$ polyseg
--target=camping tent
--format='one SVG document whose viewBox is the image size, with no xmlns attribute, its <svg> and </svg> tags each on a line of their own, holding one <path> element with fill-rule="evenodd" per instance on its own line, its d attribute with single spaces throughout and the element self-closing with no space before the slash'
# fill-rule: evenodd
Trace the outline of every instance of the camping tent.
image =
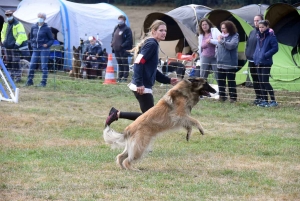
<svg viewBox="0 0 300 201">
<path fill-rule="evenodd" d="M 14 11 L 18 8 L 17 7 L 20 2 L 19 0 L 0 0 L 0 30 L 2 30 L 2 27 L 4 22 L 5 12 L 6 10 L 10 10 Z"/>
<path fill-rule="evenodd" d="M 276 35 L 279 45 L 279 50 L 274 56 L 274 63 L 271 70 L 271 77 L 270 81 L 274 88 L 280 89 L 284 89 L 294 91 L 300 91 L 300 11 L 295 7 L 288 4 L 281 3 L 277 3 L 270 6 L 266 11 L 265 18 L 270 21 L 270 26 L 274 31 Z"/>
<path fill-rule="evenodd" d="M 108 53 L 112 51 L 110 46 L 113 29 L 117 24 L 117 17 L 122 14 L 128 18 L 125 13 L 116 7 L 106 3 L 90 4 L 83 4 L 75 3 L 64 0 L 23 0 L 19 5 L 17 10 L 13 15 L 23 23 L 27 32 L 29 32 L 32 24 L 36 23 L 38 13 L 41 12 L 46 13 L 47 17 L 46 22 L 49 26 L 55 28 L 61 33 L 62 39 L 61 39 L 64 44 L 65 56 L 65 68 L 71 68 L 72 56 L 72 46 L 80 46 L 80 39 L 87 40 L 88 36 L 92 35 L 99 38 L 102 42 L 104 48 L 106 48 Z M 130 25 L 128 19 L 126 22 L 129 27 Z"/>
<path fill-rule="evenodd" d="M 175 48 L 177 48 L 177 52 L 182 52 L 184 47 L 189 46 L 192 51 L 196 51 L 198 48 L 197 30 L 199 21 L 205 14 L 211 10 L 210 8 L 204 6 L 192 4 L 191 5 L 187 5 L 179 7 L 164 14 L 164 13 L 155 12 L 150 14 L 146 16 L 143 26 L 144 33 L 147 33 L 149 31 L 148 29 L 152 23 L 154 21 L 158 19 L 166 22 L 168 31 L 167 30 L 167 35 L 165 41 L 174 41 L 178 42 L 176 47 L 172 47 L 168 49 L 174 48 L 173 49 L 175 53 Z"/>
<path fill-rule="evenodd" d="M 232 21 L 236 25 L 239 35 L 239 39 L 238 54 L 239 60 L 238 65 L 241 69 L 237 72 L 236 76 L 236 80 L 237 84 L 241 84 L 245 82 L 247 78 L 247 70 L 248 66 L 246 58 L 244 53 L 246 42 L 250 32 L 253 28 L 253 19 L 255 15 L 262 14 L 264 13 L 268 6 L 266 5 L 258 5 L 252 4 L 238 9 L 230 10 L 217 9 L 207 13 L 205 17 L 211 20 L 211 21 L 220 31 L 220 22 L 227 20 Z"/>
<path fill-rule="evenodd" d="M 3 16 L 4 16 L 4 14 L 6 10 L 10 10 L 14 11 L 16 10 L 18 5 L 20 2 L 20 0 L 0 0 L 0 15 Z"/>
</svg>

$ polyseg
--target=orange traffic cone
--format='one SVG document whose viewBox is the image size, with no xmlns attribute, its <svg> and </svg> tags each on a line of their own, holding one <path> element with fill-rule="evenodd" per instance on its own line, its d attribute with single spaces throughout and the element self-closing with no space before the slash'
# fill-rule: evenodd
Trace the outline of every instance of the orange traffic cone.
<svg viewBox="0 0 300 201">
<path fill-rule="evenodd" d="M 112 63 L 112 54 L 109 54 L 108 56 L 108 60 L 105 76 L 105 80 L 103 84 L 116 84 L 116 81 L 114 75 L 114 69 Z"/>
</svg>

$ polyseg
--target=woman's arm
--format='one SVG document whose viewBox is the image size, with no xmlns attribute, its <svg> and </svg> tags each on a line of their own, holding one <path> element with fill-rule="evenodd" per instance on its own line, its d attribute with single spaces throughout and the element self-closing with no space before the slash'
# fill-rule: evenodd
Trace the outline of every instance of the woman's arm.
<svg viewBox="0 0 300 201">
<path fill-rule="evenodd" d="M 224 46 L 224 48 L 228 50 L 232 50 L 236 48 L 237 48 L 239 41 L 239 36 L 240 35 L 237 34 L 233 35 L 230 41 L 226 41 L 225 38 L 222 39 L 220 43 Z"/>
<path fill-rule="evenodd" d="M 266 51 L 264 55 L 266 59 L 267 58 L 271 58 L 274 54 L 278 52 L 278 44 L 276 36 L 273 34 L 269 37 L 271 37 L 270 42 L 271 48 L 267 51 Z"/>
</svg>

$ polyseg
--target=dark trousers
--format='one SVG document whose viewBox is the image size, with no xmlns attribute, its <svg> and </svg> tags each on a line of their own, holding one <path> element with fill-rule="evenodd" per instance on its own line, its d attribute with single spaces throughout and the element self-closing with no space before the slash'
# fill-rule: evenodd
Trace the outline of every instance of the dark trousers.
<svg viewBox="0 0 300 201">
<path fill-rule="evenodd" d="M 218 68 L 218 81 L 219 93 L 220 99 L 225 100 L 227 99 L 226 90 L 226 78 L 227 80 L 228 84 L 229 98 L 233 100 L 237 100 L 237 94 L 235 76 L 236 78 L 236 69 L 226 69 Z"/>
<path fill-rule="evenodd" d="M 141 115 L 154 106 L 154 100 L 153 95 L 149 93 L 141 95 L 139 94 L 135 91 L 133 91 L 134 94 L 139 103 L 142 113 L 134 112 L 120 112 L 120 118 L 131 120 L 135 120 L 136 119 Z"/>
<path fill-rule="evenodd" d="M 249 68 L 253 83 L 253 87 L 256 95 L 256 99 L 258 100 L 262 98 L 261 96 L 261 92 L 260 87 L 258 76 L 257 67 L 254 63 L 249 61 L 248 64 L 248 68 Z"/>
<path fill-rule="evenodd" d="M 127 50 L 122 50 L 120 51 L 115 51 L 115 56 L 117 60 L 119 69 L 118 79 L 122 79 L 120 78 L 124 77 L 124 79 L 127 79 L 129 75 L 129 71 L 128 58 L 128 52 L 125 51 Z"/>
<path fill-rule="evenodd" d="M 20 63 L 20 54 L 19 50 L 10 49 L 6 49 L 6 52 L 7 68 L 10 73 L 12 79 L 15 80 L 19 81 L 21 79 L 21 75 L 22 71 L 20 68 L 19 61 Z"/>
<path fill-rule="evenodd" d="M 185 65 L 180 62 L 170 62 L 168 65 L 167 63 L 166 61 L 162 67 L 162 71 L 165 75 L 168 72 L 172 72 L 176 71 L 177 76 L 178 76 L 182 79 L 184 78 L 185 72 L 186 68 L 185 70 Z"/>
<path fill-rule="evenodd" d="M 270 95 L 270 99 L 273 100 L 275 100 L 274 92 L 272 87 L 270 83 L 269 84 L 269 79 L 271 68 L 271 66 L 261 65 L 263 66 L 257 66 L 258 77 L 260 85 L 261 95 L 263 100 L 268 101 L 268 94 Z"/>
</svg>

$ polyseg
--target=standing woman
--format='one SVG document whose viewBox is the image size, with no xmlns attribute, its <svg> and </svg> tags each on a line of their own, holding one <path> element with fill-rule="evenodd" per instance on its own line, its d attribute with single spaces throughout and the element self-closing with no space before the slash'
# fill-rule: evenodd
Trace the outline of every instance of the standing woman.
<svg viewBox="0 0 300 201">
<path fill-rule="evenodd" d="M 39 85 L 36 86 L 41 87 L 46 87 L 48 75 L 48 61 L 50 52 L 50 48 L 54 41 L 53 35 L 51 31 L 51 28 L 45 23 L 46 15 L 45 13 L 39 13 L 37 17 L 38 17 L 38 22 L 34 25 L 32 26 L 30 34 L 31 47 L 33 48 L 33 53 L 31 59 L 31 63 L 30 67 L 27 81 L 25 85 L 25 86 L 29 86 L 33 85 L 34 71 L 36 67 L 39 62 L 41 63 L 42 75 L 42 79 Z"/>
<path fill-rule="evenodd" d="M 279 104 L 275 101 L 275 97 L 273 89 L 270 83 L 269 84 L 269 79 L 271 68 L 273 62 L 272 58 L 274 54 L 278 51 L 278 43 L 276 37 L 274 33 L 269 31 L 269 21 L 267 20 L 262 20 L 258 22 L 259 29 L 256 48 L 254 54 L 254 62 L 257 68 L 258 77 L 259 81 L 262 99 L 261 103 L 257 106 L 264 107 L 275 107 Z M 271 101 L 268 104 L 268 93 L 270 96 Z"/>
<path fill-rule="evenodd" d="M 134 62 L 134 72 L 131 83 L 128 86 L 135 96 L 139 103 L 142 113 L 138 112 L 122 112 L 112 107 L 106 120 L 105 126 L 109 125 L 120 118 L 134 120 L 142 114 L 154 106 L 154 99 L 152 93 L 152 88 L 155 84 L 155 80 L 161 83 L 175 85 L 177 82 L 177 78 L 170 78 L 164 75 L 159 71 L 157 69 L 159 58 L 159 42 L 165 39 L 167 32 L 167 28 L 165 22 L 159 20 L 155 20 L 152 24 L 149 29 L 148 37 L 144 39 L 133 49 L 135 61 Z"/>
<path fill-rule="evenodd" d="M 220 101 L 224 101 L 227 100 L 226 90 L 226 80 L 227 78 L 230 101 L 232 103 L 237 102 L 237 96 L 236 83 L 235 79 L 238 68 L 238 52 L 239 34 L 237 33 L 237 29 L 235 25 L 230 21 L 222 21 L 221 24 L 221 29 L 222 33 L 218 36 L 217 53 L 217 57 L 218 77 L 218 81 Z"/>
<path fill-rule="evenodd" d="M 208 19 L 204 18 L 200 20 L 199 25 L 199 30 L 200 34 L 198 37 L 198 52 L 200 60 L 200 73 L 198 68 L 197 70 L 196 68 L 195 75 L 197 77 L 201 77 L 207 79 L 208 77 L 210 65 L 212 68 L 216 81 L 218 81 L 217 68 L 216 62 L 215 53 L 216 46 L 218 42 L 218 36 L 221 34 L 219 30 L 213 26 L 212 22 Z"/>
</svg>

